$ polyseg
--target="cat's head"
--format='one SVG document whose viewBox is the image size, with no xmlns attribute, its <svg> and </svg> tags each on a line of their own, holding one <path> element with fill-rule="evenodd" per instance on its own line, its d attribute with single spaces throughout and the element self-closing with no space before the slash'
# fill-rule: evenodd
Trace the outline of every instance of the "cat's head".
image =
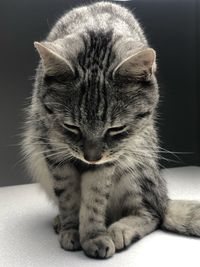
<svg viewBox="0 0 200 267">
<path fill-rule="evenodd" d="M 62 151 L 62 158 L 66 152 L 66 157 L 73 157 L 91 164 L 100 164 L 116 160 L 123 154 L 128 152 L 133 144 L 134 138 L 139 136 L 141 132 L 148 126 L 152 124 L 152 119 L 155 107 L 158 101 L 158 89 L 154 73 L 155 71 L 155 51 L 150 48 L 143 48 L 136 51 L 123 45 L 120 45 L 122 52 L 119 52 L 119 46 L 113 47 L 111 42 L 102 38 L 95 39 L 94 36 L 89 43 L 83 40 L 72 41 L 67 43 L 63 41 L 59 43 L 51 42 L 35 43 L 35 46 L 39 53 L 42 60 L 38 70 L 38 78 L 36 81 L 38 102 L 41 109 L 42 118 L 46 127 L 47 137 L 54 148 L 57 145 Z M 127 54 L 123 51 L 127 49 Z"/>
</svg>

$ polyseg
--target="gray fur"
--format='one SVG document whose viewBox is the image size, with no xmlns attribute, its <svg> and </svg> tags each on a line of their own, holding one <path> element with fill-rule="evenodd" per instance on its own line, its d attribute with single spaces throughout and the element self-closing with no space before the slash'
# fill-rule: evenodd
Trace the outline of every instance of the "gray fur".
<svg viewBox="0 0 200 267">
<path fill-rule="evenodd" d="M 159 99 L 158 88 L 155 75 L 156 64 L 154 50 L 150 48 L 142 30 L 135 18 L 128 10 L 118 5 L 105 2 L 100 2 L 95 4 L 74 9 L 63 16 L 54 26 L 46 39 L 41 43 L 34 43 L 41 57 L 37 71 L 31 105 L 27 110 L 26 128 L 23 141 L 23 148 L 28 166 L 35 180 L 39 182 L 51 199 L 55 201 L 59 208 L 59 214 L 54 223 L 54 228 L 58 232 L 61 246 L 67 250 L 77 250 L 82 248 L 88 256 L 100 258 L 109 258 L 117 251 L 122 249 L 160 227 L 185 234 L 200 235 L 200 203 L 172 201 L 168 199 L 165 181 L 161 177 L 158 164 L 159 150 L 155 125 L 156 107 Z"/>
</svg>

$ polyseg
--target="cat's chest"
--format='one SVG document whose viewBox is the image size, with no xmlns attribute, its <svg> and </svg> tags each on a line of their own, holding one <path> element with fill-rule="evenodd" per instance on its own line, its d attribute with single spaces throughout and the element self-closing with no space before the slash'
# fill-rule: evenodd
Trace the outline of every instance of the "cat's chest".
<svg viewBox="0 0 200 267">
<path fill-rule="evenodd" d="M 132 204 L 136 206 L 140 205 L 142 198 L 139 193 L 139 189 L 138 184 L 137 177 L 132 174 L 128 173 L 124 173 L 120 178 L 118 176 L 114 175 L 112 178 L 112 185 L 110 191 L 110 196 L 108 201 L 107 212 L 107 216 L 113 221 L 117 220 L 122 217 L 123 209 L 125 206 L 125 200 L 127 195 L 131 194 L 132 198 Z"/>
</svg>

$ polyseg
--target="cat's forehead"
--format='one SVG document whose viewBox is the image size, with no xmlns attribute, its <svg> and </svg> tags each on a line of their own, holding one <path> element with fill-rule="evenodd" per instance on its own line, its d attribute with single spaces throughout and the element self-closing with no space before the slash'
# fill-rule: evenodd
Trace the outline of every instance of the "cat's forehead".
<svg viewBox="0 0 200 267">
<path fill-rule="evenodd" d="M 91 129 L 100 130 L 109 127 L 117 125 L 121 125 L 126 118 L 127 114 L 132 106 L 128 102 L 129 97 L 125 96 L 125 92 L 120 92 L 115 86 L 104 77 L 104 74 L 94 76 L 89 74 L 85 79 L 80 79 L 78 83 L 75 88 L 71 88 L 70 101 L 68 93 L 66 93 L 66 98 L 69 106 L 67 110 L 67 117 L 71 116 L 71 119 L 77 124 L 84 127 Z"/>
<path fill-rule="evenodd" d="M 114 98 L 107 90 L 109 88 L 99 88 L 94 86 L 93 88 L 87 88 L 83 91 L 77 94 L 74 98 L 74 102 L 71 103 L 71 111 L 70 115 L 73 122 L 78 125 L 85 129 L 88 133 L 91 129 L 91 131 L 100 132 L 106 128 L 114 126 L 122 125 L 126 121 L 127 117 L 127 102 L 126 104 L 121 101 L 117 101 L 117 98 Z M 68 118 L 69 120 L 69 113 Z"/>
</svg>

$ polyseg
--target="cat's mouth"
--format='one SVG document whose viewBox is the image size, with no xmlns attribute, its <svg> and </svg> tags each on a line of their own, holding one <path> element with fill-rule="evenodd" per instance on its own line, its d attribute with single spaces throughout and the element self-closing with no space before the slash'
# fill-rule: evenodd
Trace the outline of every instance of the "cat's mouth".
<svg viewBox="0 0 200 267">
<path fill-rule="evenodd" d="M 107 157 L 103 158 L 99 159 L 101 160 L 87 160 L 82 157 L 78 157 L 74 156 L 73 157 L 72 161 L 75 162 L 79 162 L 88 166 L 94 167 L 97 166 L 101 166 L 106 165 L 113 164 L 113 162 L 114 160 L 110 158 Z"/>
<path fill-rule="evenodd" d="M 85 163 L 89 165 L 101 165 L 109 162 L 108 158 L 107 160 L 102 158 L 103 159 L 97 160 L 87 160 L 83 158 L 80 159 L 80 160 Z"/>
</svg>

